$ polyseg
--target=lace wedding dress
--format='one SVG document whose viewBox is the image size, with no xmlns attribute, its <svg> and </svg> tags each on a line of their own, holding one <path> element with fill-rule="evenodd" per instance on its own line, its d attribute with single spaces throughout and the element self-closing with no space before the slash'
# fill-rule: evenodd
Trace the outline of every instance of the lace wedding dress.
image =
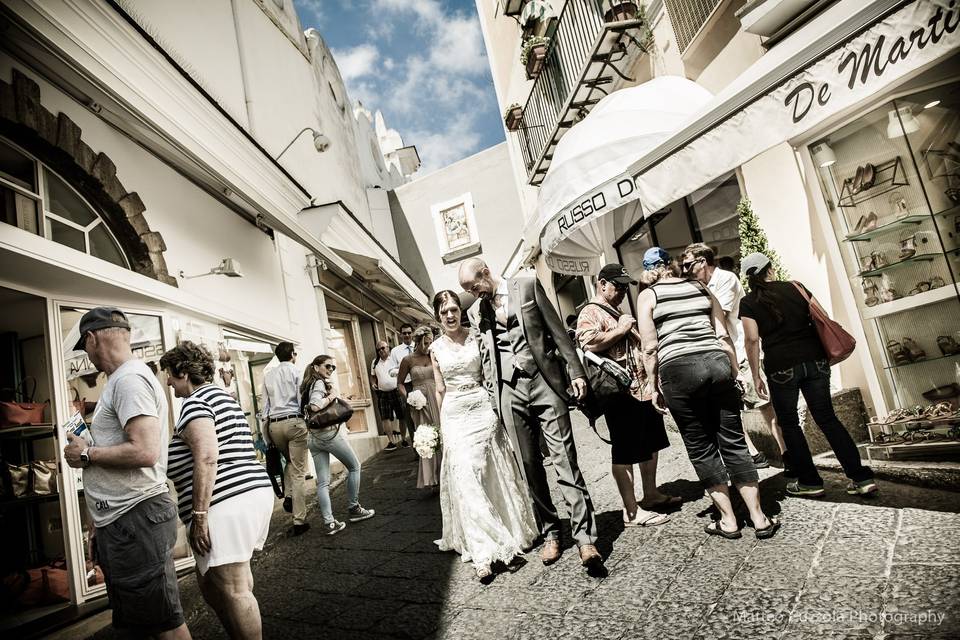
<svg viewBox="0 0 960 640">
<path fill-rule="evenodd" d="M 443 336 L 431 345 L 446 387 L 440 419 L 443 456 L 440 474 L 440 499 L 442 514 L 442 539 L 435 541 L 441 550 L 452 550 L 460 553 L 464 562 L 472 561 L 475 567 L 485 567 L 496 561 L 509 562 L 532 544 L 537 535 L 533 509 L 505 432 L 492 408 L 489 396 L 482 384 L 480 351 L 475 337 L 471 334 L 462 346 Z"/>
</svg>

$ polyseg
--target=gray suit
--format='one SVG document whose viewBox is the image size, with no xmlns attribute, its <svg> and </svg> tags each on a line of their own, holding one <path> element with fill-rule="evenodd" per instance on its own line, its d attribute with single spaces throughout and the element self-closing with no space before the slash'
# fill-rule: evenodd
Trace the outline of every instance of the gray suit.
<svg viewBox="0 0 960 640">
<path fill-rule="evenodd" d="M 481 333 L 480 347 L 485 385 L 520 459 L 544 539 L 559 538 L 560 519 L 551 499 L 540 442 L 542 435 L 557 474 L 559 487 L 570 511 L 572 533 L 577 545 L 596 544 L 597 531 L 593 505 L 578 465 L 568 408 L 570 379 L 585 377 L 582 365 L 557 313 L 537 280 L 531 276 L 507 280 L 508 298 L 506 320 L 498 320 L 491 302 L 480 299 L 467 311 L 471 326 Z"/>
</svg>

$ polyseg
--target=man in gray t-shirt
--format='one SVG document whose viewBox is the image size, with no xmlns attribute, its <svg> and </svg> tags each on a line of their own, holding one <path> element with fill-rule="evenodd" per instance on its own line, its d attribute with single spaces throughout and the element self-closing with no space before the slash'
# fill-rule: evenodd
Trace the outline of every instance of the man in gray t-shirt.
<svg viewBox="0 0 960 640">
<path fill-rule="evenodd" d="M 166 394 L 153 373 L 142 361 L 135 359 L 130 346 L 130 324 L 120 309 L 100 307 L 85 313 L 80 322 L 80 337 L 74 349 L 86 351 L 93 365 L 109 377 L 92 419 L 89 439 L 69 432 L 63 458 L 71 467 L 83 469 L 84 495 L 94 525 L 92 553 L 103 571 L 113 615 L 113 627 L 130 630 L 136 635 L 181 640 L 190 638 L 182 613 L 172 552 L 177 538 L 177 509 L 166 484 L 168 425 Z"/>
</svg>

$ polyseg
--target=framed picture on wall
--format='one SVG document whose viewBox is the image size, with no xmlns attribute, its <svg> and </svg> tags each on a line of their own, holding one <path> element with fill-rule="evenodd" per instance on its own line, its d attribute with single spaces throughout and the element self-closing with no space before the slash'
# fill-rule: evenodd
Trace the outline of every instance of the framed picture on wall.
<svg viewBox="0 0 960 640">
<path fill-rule="evenodd" d="M 446 265 L 478 254 L 482 251 L 474 211 L 474 206 L 471 194 L 468 192 L 454 199 L 436 204 L 431 207 L 431 213 L 439 245 L 441 249 L 443 261 Z"/>
</svg>

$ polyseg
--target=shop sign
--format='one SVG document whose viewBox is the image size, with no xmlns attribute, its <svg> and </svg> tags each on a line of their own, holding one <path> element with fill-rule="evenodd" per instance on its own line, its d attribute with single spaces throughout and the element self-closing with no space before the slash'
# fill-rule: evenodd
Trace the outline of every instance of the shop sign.
<svg viewBox="0 0 960 640">
<path fill-rule="evenodd" d="M 775 146 L 805 133 L 831 117 L 864 101 L 912 73 L 957 50 L 960 45 L 960 4 L 955 0 L 915 0 L 872 26 L 752 102 L 656 165 L 636 175 L 630 170 L 606 182 L 560 211 L 543 228 L 539 238 L 544 253 L 549 255 L 578 230 L 596 223 L 597 219 L 625 204 L 638 199 L 643 215 L 648 216 Z"/>
<path fill-rule="evenodd" d="M 599 272 L 600 266 L 600 257 L 578 257 L 566 256 L 553 253 L 544 255 L 544 259 L 547 266 L 551 271 L 565 275 L 580 276 L 588 276 Z"/>
<path fill-rule="evenodd" d="M 916 0 L 890 15 L 750 104 L 663 161 L 635 177 L 636 197 L 640 197 L 647 215 L 695 190 L 716 177 L 732 170 L 778 144 L 798 137 L 832 117 L 876 95 L 899 80 L 958 49 L 960 45 L 960 7 L 955 0 Z"/>
</svg>

